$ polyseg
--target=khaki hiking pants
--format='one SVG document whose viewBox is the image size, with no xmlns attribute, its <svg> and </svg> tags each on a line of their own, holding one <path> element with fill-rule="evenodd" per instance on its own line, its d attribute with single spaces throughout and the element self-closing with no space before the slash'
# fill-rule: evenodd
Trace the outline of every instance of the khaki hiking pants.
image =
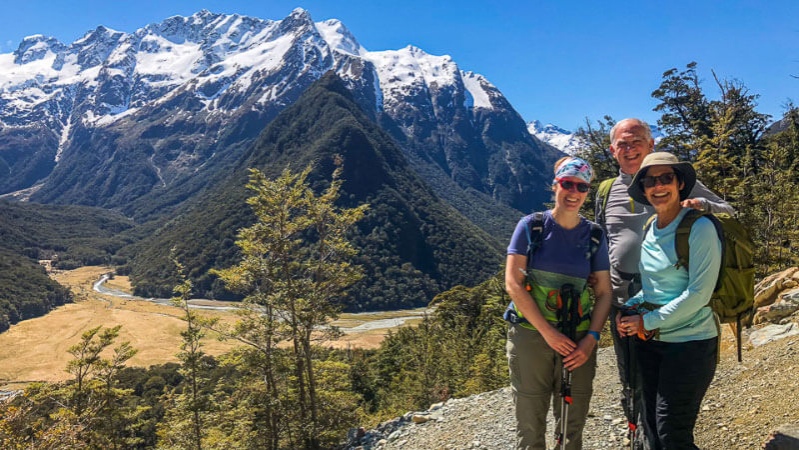
<svg viewBox="0 0 799 450">
<path fill-rule="evenodd" d="M 546 450 L 546 417 L 551 404 L 556 421 L 554 432 L 558 433 L 560 429 L 561 397 L 561 356 L 549 347 L 539 332 L 528 329 L 516 324 L 511 324 L 508 328 L 506 350 L 508 359 L 512 392 L 515 408 L 517 449 L 532 450 Z M 572 389 L 573 404 L 568 408 L 567 449 L 577 450 L 582 448 L 582 432 L 588 412 L 592 390 L 592 384 L 596 371 L 596 350 L 585 363 L 572 373 Z M 580 339 L 587 333 L 578 331 L 576 338 Z"/>
</svg>

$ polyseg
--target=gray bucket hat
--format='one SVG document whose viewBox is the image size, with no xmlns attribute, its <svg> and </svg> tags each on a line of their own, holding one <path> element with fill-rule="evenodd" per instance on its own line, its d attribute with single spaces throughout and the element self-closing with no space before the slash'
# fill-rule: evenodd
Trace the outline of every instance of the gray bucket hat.
<svg viewBox="0 0 799 450">
<path fill-rule="evenodd" d="M 691 163 L 684 161 L 680 161 L 672 154 L 665 152 L 653 152 L 646 156 L 642 162 L 640 169 L 634 176 L 628 189 L 628 193 L 634 200 L 650 206 L 650 202 L 646 199 L 643 188 L 641 185 L 641 180 L 646 174 L 649 167 L 663 165 L 672 167 L 674 171 L 678 173 L 678 179 L 684 183 L 684 187 L 679 191 L 680 201 L 687 199 L 696 182 L 696 173 Z"/>
</svg>

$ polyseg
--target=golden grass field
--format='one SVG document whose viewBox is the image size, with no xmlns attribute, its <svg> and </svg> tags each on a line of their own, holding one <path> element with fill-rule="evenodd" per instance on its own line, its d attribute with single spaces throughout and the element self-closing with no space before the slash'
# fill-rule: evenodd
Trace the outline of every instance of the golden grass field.
<svg viewBox="0 0 799 450">
<path fill-rule="evenodd" d="M 71 377 L 64 369 L 71 358 L 68 348 L 78 343 L 83 333 L 96 326 L 111 327 L 122 324 L 117 344 L 127 341 L 139 352 L 128 361 L 128 365 L 144 367 L 167 362 L 176 362 L 181 342 L 180 332 L 185 328 L 181 309 L 139 300 L 129 300 L 95 292 L 91 286 L 102 274 L 112 272 L 112 268 L 92 266 L 51 274 L 53 278 L 73 291 L 77 302 L 60 307 L 43 317 L 22 321 L 0 335 L 0 390 L 14 389 L 34 381 L 60 381 Z M 349 332 L 339 340 L 326 344 L 337 347 L 377 348 L 392 325 L 387 328 L 378 327 L 355 332 Z M 345 328 L 352 328 L 367 322 L 418 315 L 420 311 L 395 311 L 382 313 L 350 315 L 344 313 L 334 324 Z M 212 355 L 217 355 L 228 351 L 239 344 L 234 341 L 219 341 L 210 331 L 203 343 L 203 351 Z M 117 276 L 107 282 L 108 287 L 127 292 L 131 290 L 127 277 Z M 198 310 L 198 314 L 218 317 L 223 321 L 236 321 L 235 312 Z M 420 319 L 412 319 L 404 322 L 402 326 L 416 324 Z"/>
</svg>

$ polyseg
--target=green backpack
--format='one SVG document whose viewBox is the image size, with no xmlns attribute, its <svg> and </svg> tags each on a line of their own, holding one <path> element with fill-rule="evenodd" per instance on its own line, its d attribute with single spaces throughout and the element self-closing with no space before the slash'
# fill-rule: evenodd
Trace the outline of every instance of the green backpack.
<svg viewBox="0 0 799 450">
<path fill-rule="evenodd" d="M 699 218 L 705 216 L 713 222 L 722 243 L 722 261 L 715 288 L 709 303 L 721 322 L 730 324 L 736 336 L 738 361 L 742 361 L 741 348 L 741 327 L 751 327 L 754 311 L 754 283 L 755 271 L 753 260 L 755 246 L 746 229 L 737 219 L 725 213 L 713 214 L 692 209 L 684 217 L 678 226 L 675 237 L 675 248 L 678 260 L 675 266 L 689 268 L 689 246 L 688 239 L 692 225 Z M 648 228 L 656 216 L 652 216 L 646 226 Z"/>
<path fill-rule="evenodd" d="M 606 227 L 605 214 L 610 191 L 613 183 L 617 178 L 610 178 L 604 180 L 599 184 L 595 198 L 600 199 L 594 204 L 598 206 L 595 209 L 595 222 L 599 224 L 604 230 Z"/>
</svg>

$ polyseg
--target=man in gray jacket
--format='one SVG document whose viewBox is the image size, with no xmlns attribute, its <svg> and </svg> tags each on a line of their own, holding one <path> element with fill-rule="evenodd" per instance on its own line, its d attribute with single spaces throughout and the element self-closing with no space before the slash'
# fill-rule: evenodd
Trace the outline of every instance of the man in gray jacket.
<svg viewBox="0 0 799 450">
<path fill-rule="evenodd" d="M 645 156 L 654 151 L 654 142 L 649 125 L 640 119 L 628 118 L 617 123 L 610 131 L 610 150 L 620 167 L 619 177 L 604 182 L 604 190 L 601 184 L 595 203 L 595 220 L 606 230 L 611 268 L 611 279 L 613 291 L 610 324 L 622 388 L 622 403 L 628 422 L 634 425 L 639 423 L 640 405 L 640 385 L 632 375 L 635 371 L 632 359 L 630 338 L 618 336 L 615 319 L 627 300 L 640 289 L 640 277 L 638 269 L 644 225 L 654 213 L 653 208 L 635 201 L 626 193 L 633 176 L 639 169 Z M 734 214 L 734 209 L 727 203 L 697 180 L 696 184 L 683 206 L 716 213 Z M 630 400 L 631 392 L 635 392 L 635 399 Z"/>
</svg>

